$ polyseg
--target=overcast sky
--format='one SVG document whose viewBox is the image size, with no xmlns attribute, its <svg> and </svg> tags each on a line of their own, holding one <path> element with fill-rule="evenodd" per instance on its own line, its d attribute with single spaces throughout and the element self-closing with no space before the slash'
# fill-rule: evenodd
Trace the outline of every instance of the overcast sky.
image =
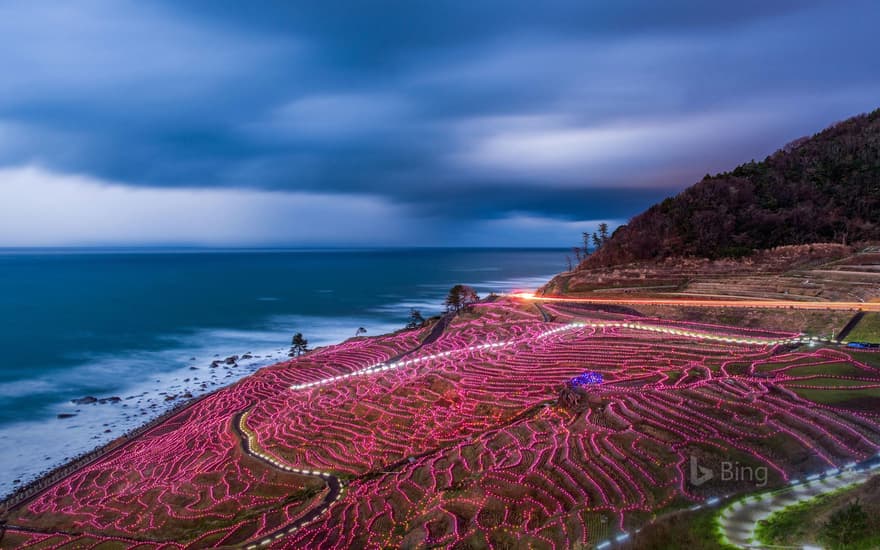
<svg viewBox="0 0 880 550">
<path fill-rule="evenodd" d="M 0 246 L 63 245 L 514 245 L 572 246 L 601 220 L 615 225 L 702 177 L 766 155 L 794 139 L 852 115 L 880 107 L 880 64 L 876 37 L 880 6 L 876 0 L 741 0 L 733 2 L 631 0 L 554 2 L 468 1 L 235 2 L 231 1 L 22 0 L 0 2 Z"/>
</svg>

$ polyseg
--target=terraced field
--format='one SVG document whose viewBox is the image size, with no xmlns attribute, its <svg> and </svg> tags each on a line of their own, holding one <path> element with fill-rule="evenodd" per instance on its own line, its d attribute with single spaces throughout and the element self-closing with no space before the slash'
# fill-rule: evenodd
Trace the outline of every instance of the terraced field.
<svg viewBox="0 0 880 550">
<path fill-rule="evenodd" d="M 12 510 L 3 547 L 71 548 L 84 546 L 162 548 L 224 545 L 283 548 L 506 548 L 528 544 L 535 548 L 593 547 L 641 527 L 654 516 L 722 496 L 754 490 L 750 482 L 714 479 L 696 486 L 689 482 L 689 462 L 694 458 L 709 468 L 725 460 L 769 470 L 771 485 L 871 457 L 880 451 L 880 408 L 866 406 L 880 388 L 877 354 L 799 345 L 798 334 L 656 319 L 546 305 L 542 314 L 536 306 L 503 300 L 480 305 L 452 320 L 440 337 L 426 341 L 430 328 L 344 343 L 270 368 L 214 394 Z M 586 371 L 602 382 L 576 388 L 569 382 Z"/>
<path fill-rule="evenodd" d="M 725 277 L 708 279 L 696 278 L 683 288 L 682 293 L 693 295 L 731 296 L 769 299 L 796 300 L 812 301 L 845 300 L 868 301 L 877 297 L 880 286 L 880 255 L 870 248 L 841 259 L 813 268 L 797 269 L 774 275 L 764 275 Z"/>
</svg>

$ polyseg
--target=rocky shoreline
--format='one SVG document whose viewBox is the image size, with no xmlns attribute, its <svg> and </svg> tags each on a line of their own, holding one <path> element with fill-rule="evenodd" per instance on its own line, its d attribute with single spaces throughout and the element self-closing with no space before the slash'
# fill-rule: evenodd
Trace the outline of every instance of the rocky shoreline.
<svg viewBox="0 0 880 550">
<path fill-rule="evenodd" d="M 122 447 L 157 426 L 187 409 L 226 386 L 222 386 L 204 394 L 184 402 L 179 403 L 151 420 L 127 432 L 110 442 L 69 460 L 15 490 L 0 501 L 0 509 L 8 509 L 21 505 L 70 474 L 84 467 L 103 456 L 107 453 Z"/>
<path fill-rule="evenodd" d="M 186 369 L 165 374 L 165 384 L 123 397 L 116 395 L 104 396 L 86 395 L 72 399 L 61 407 L 55 418 L 59 425 L 78 420 L 91 421 L 84 426 L 73 426 L 89 435 L 92 440 L 106 438 L 117 426 L 129 426 L 123 433 L 111 440 L 67 458 L 58 457 L 56 466 L 40 473 L 10 472 L 11 486 L 2 497 L 0 504 L 4 509 L 20 505 L 66 476 L 106 454 L 123 446 L 152 428 L 185 410 L 206 397 L 252 374 L 261 368 L 274 364 L 286 358 L 283 347 L 258 354 L 251 352 L 214 359 L 205 367 L 190 365 Z M 206 369 L 209 375 L 188 375 L 184 373 Z M 91 407 L 111 407 L 99 414 Z M 143 416 L 153 417 L 144 422 L 139 418 Z M 47 455 L 46 460 L 53 458 Z"/>
</svg>

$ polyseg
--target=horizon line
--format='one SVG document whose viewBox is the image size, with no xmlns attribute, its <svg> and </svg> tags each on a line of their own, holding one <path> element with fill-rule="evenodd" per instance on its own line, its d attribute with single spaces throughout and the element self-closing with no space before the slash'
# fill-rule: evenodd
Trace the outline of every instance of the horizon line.
<svg viewBox="0 0 880 550">
<path fill-rule="evenodd" d="M 0 246 L 0 253 L 7 252 L 46 251 L 359 251 L 382 250 L 539 250 L 570 251 L 570 247 L 558 246 L 516 246 L 494 245 L 376 245 L 365 246 L 355 245 L 332 245 L 312 246 L 276 245 L 232 246 L 216 245 L 36 245 L 24 245 L 20 246 Z"/>
</svg>

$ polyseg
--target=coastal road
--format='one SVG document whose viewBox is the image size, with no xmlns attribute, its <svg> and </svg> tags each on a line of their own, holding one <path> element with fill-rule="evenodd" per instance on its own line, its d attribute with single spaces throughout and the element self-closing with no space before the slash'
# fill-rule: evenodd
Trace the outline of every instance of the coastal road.
<svg viewBox="0 0 880 550">
<path fill-rule="evenodd" d="M 572 303 L 603 304 L 637 306 L 641 305 L 658 306 L 720 307 L 744 308 L 785 309 L 816 310 L 835 310 L 873 312 L 880 312 L 880 302 L 842 302 L 838 301 L 818 302 L 806 302 L 791 300 L 758 300 L 745 298 L 739 299 L 696 299 L 674 298 L 630 298 L 626 297 L 604 298 L 557 296 L 544 296 L 526 292 L 510 294 L 511 297 L 529 301 Z"/>
</svg>

